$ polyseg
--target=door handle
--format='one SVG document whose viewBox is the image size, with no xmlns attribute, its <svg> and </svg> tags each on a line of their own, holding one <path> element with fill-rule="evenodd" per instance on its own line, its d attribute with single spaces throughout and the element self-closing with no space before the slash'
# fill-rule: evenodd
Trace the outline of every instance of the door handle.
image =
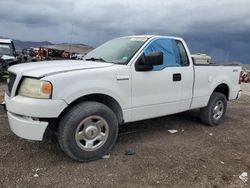
<svg viewBox="0 0 250 188">
<path fill-rule="evenodd" d="M 181 81 L 181 74 L 179 73 L 174 73 L 173 76 L 173 81 Z"/>
<path fill-rule="evenodd" d="M 118 75 L 116 79 L 119 80 L 129 80 L 129 76 L 125 75 L 119 75 L 119 77 Z"/>
</svg>

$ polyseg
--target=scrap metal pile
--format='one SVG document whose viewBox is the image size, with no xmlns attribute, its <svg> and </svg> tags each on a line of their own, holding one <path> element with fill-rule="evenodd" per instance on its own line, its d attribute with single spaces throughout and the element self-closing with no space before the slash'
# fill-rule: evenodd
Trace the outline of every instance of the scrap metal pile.
<svg viewBox="0 0 250 188">
<path fill-rule="evenodd" d="M 37 47 L 24 48 L 21 52 L 17 52 L 15 48 L 14 42 L 10 39 L 0 39 L 0 79 L 7 78 L 8 78 L 8 74 L 7 69 L 11 66 L 15 64 L 31 62 L 54 60 L 75 59 L 79 60 L 83 59 L 84 55 L 91 50 L 93 48 L 86 45 L 62 44 Z"/>
<path fill-rule="evenodd" d="M 21 53 L 22 59 L 22 63 L 28 62 L 32 62 L 48 60 L 57 60 L 66 59 L 70 59 L 71 55 L 69 52 L 66 52 L 62 50 L 52 49 L 47 48 L 43 47 L 38 47 L 40 48 L 26 48 L 22 50 L 22 55 Z"/>
<path fill-rule="evenodd" d="M 246 71 L 241 71 L 240 80 L 241 83 L 246 83 L 250 82 L 250 76 L 248 72 Z"/>
</svg>

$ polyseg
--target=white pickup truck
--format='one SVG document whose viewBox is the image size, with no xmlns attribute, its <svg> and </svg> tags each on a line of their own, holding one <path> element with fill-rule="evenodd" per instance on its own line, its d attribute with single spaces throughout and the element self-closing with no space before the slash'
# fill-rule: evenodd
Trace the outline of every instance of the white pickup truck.
<svg viewBox="0 0 250 188">
<path fill-rule="evenodd" d="M 110 152 L 117 138 L 119 125 L 126 123 L 168 115 L 193 109 L 200 108 L 201 121 L 208 125 L 213 126 L 220 124 L 224 120 L 228 100 L 238 99 L 241 93 L 239 80 L 241 67 L 236 65 L 227 66 L 219 65 L 194 65 L 188 49 L 183 39 L 174 37 L 160 36 L 130 36 L 114 39 L 105 43 L 87 54 L 84 60 L 78 61 L 55 61 L 17 65 L 9 68 L 10 76 L 5 95 L 5 103 L 10 127 L 13 132 L 20 137 L 32 140 L 42 140 L 47 129 L 53 127 L 57 133 L 60 146 L 67 155 L 76 161 L 88 161 L 97 159 Z"/>
</svg>

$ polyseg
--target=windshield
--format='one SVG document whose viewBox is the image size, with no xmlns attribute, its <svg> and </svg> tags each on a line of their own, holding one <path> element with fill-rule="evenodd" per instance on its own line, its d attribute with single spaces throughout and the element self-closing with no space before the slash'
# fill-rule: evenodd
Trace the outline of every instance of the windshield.
<svg viewBox="0 0 250 188">
<path fill-rule="evenodd" d="M 11 56 L 12 54 L 12 53 L 11 49 L 10 44 L 4 43 L 0 43 L 0 55 L 7 55 Z"/>
<path fill-rule="evenodd" d="M 105 43 L 88 53 L 84 58 L 87 62 L 88 60 L 95 61 L 99 61 L 112 63 L 119 64 L 127 64 L 133 56 L 140 48 L 146 41 L 148 39 L 145 37 L 126 37 L 122 38 L 114 39 Z"/>
</svg>

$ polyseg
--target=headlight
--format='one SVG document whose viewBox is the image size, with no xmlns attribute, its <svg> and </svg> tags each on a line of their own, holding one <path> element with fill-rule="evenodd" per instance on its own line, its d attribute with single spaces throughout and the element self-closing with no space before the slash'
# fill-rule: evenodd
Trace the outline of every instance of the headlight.
<svg viewBox="0 0 250 188">
<path fill-rule="evenodd" d="M 24 78 L 23 81 L 22 81 L 18 91 L 18 95 L 34 98 L 39 98 L 46 99 L 51 98 L 52 92 L 52 85 L 50 82 L 37 79 L 29 78 Z"/>
</svg>

